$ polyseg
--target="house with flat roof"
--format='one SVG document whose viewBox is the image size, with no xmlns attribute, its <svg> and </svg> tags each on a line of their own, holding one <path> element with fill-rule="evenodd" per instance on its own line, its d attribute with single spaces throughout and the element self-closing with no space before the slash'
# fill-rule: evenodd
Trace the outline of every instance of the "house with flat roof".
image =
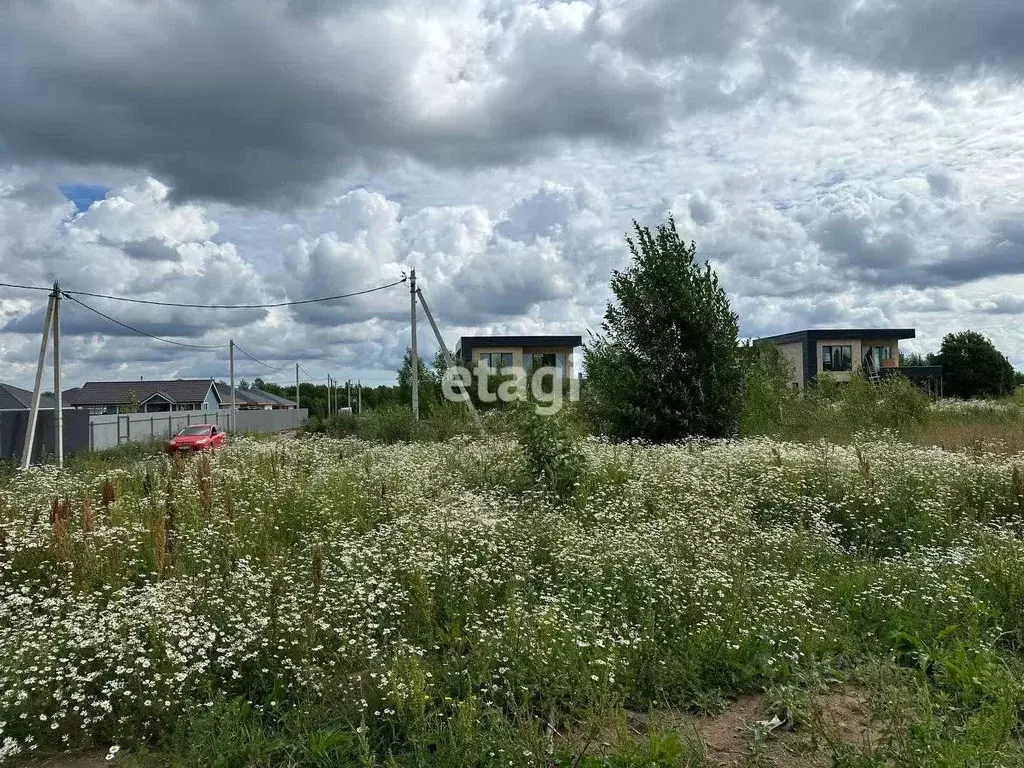
<svg viewBox="0 0 1024 768">
<path fill-rule="evenodd" d="M 94 414 L 107 414 L 128 412 L 135 409 L 141 412 L 158 412 L 219 409 L 221 401 L 213 379 L 177 379 L 173 380 L 154 380 L 87 382 L 78 388 L 66 391 L 61 395 L 65 406 L 85 409 Z"/>
<path fill-rule="evenodd" d="M 757 343 L 771 343 L 777 345 L 792 367 L 792 383 L 801 388 L 814 382 L 820 374 L 826 372 L 838 381 L 849 381 L 855 372 L 860 372 L 872 379 L 879 379 L 894 375 L 904 375 L 933 394 L 941 395 L 941 366 L 901 367 L 899 359 L 899 341 L 915 338 L 915 328 L 863 328 L 859 329 L 843 328 L 839 329 L 809 329 L 757 339 Z"/>
<path fill-rule="evenodd" d="M 481 363 L 497 370 L 513 367 L 519 367 L 527 371 L 539 366 L 550 366 L 559 371 L 563 380 L 570 380 L 574 375 L 574 350 L 582 345 L 582 335 L 535 335 L 531 336 L 467 336 L 460 339 L 455 351 L 455 357 L 469 367 L 474 368 Z"/>
</svg>

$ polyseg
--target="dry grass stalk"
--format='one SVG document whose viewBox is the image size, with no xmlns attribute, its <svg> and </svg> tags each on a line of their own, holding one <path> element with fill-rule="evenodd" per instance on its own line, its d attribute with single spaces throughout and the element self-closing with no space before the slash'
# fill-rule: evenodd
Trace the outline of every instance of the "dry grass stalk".
<svg viewBox="0 0 1024 768">
<path fill-rule="evenodd" d="M 94 532 L 96 527 L 95 518 L 92 506 L 89 497 L 85 496 L 83 500 L 83 530 L 86 532 Z"/>
<path fill-rule="evenodd" d="M 111 481 L 107 480 L 104 484 L 102 490 L 102 503 L 105 509 L 108 509 L 117 500 L 117 492 L 115 486 Z"/>
<path fill-rule="evenodd" d="M 1019 510 L 1024 511 L 1024 478 L 1018 466 L 1014 466 L 1012 471 L 1011 484 L 1013 495 Z"/>
<path fill-rule="evenodd" d="M 874 486 L 874 480 L 869 459 L 862 451 L 860 446 L 856 446 L 855 451 L 858 461 L 858 469 L 867 486 L 870 488 Z"/>
<path fill-rule="evenodd" d="M 58 497 L 54 497 L 51 509 L 51 530 L 55 554 L 59 562 L 70 562 L 71 546 L 68 524 L 72 514 L 72 508 L 69 499 L 60 501 Z"/>
</svg>

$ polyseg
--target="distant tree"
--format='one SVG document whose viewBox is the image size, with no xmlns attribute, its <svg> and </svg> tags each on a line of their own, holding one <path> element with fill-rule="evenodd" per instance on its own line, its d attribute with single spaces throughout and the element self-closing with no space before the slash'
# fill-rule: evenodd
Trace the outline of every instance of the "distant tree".
<svg viewBox="0 0 1024 768">
<path fill-rule="evenodd" d="M 419 373 L 419 401 L 421 418 L 428 416 L 435 402 L 439 401 L 440 391 L 434 371 L 420 356 L 418 369 Z M 398 372 L 398 394 L 401 402 L 411 407 L 412 397 L 411 389 L 412 379 L 412 356 L 411 349 L 407 348 Z"/>
<path fill-rule="evenodd" d="M 245 379 L 241 379 L 236 387 L 239 389 L 243 389 L 247 390 L 250 386 L 248 381 Z"/>
<path fill-rule="evenodd" d="M 910 367 L 923 366 L 933 364 L 929 361 L 933 357 L 932 353 L 926 356 L 919 353 L 907 353 L 899 352 L 899 363 L 900 367 Z"/>
<path fill-rule="evenodd" d="M 128 414 L 141 412 L 141 403 L 137 394 L 133 390 L 129 394 L 128 402 L 120 407 L 119 412 Z"/>
<path fill-rule="evenodd" d="M 625 238 L 633 260 L 625 272 L 613 271 L 611 287 L 615 300 L 607 306 L 601 334 L 584 349 L 588 377 L 587 404 L 597 423 L 613 437 L 667 441 L 689 436 L 727 437 L 736 434 L 742 402 L 743 370 L 741 365 L 737 318 L 710 264 L 696 261 L 696 245 L 683 243 L 670 216 L 667 224 L 658 226 L 656 234 L 634 222 L 634 238 Z"/>
<path fill-rule="evenodd" d="M 434 357 L 433 366 L 433 374 L 437 381 L 440 382 L 448 368 L 448 364 L 444 354 L 439 348 Z"/>
<path fill-rule="evenodd" d="M 740 431 L 743 436 L 781 434 L 787 414 L 798 395 L 793 386 L 794 376 L 793 365 L 777 345 L 769 343 L 746 344 L 742 349 L 744 374 L 744 395 L 740 423 Z"/>
<path fill-rule="evenodd" d="M 1012 391 L 1014 383 L 1014 369 L 1008 360 L 993 344 L 988 338 L 977 332 L 968 330 L 963 332 L 945 335 L 939 353 L 935 357 L 935 364 L 942 366 L 944 391 L 947 395 L 961 398 L 996 397 L 1008 394 Z"/>
<path fill-rule="evenodd" d="M 263 379 L 257 376 L 252 383 L 252 388 L 262 390 L 266 385 Z"/>
</svg>

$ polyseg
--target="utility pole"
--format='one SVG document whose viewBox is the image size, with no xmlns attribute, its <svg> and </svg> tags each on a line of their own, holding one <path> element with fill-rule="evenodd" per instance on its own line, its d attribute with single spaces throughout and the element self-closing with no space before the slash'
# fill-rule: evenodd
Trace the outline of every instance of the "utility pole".
<svg viewBox="0 0 1024 768">
<path fill-rule="evenodd" d="M 26 469 L 30 466 L 38 416 L 39 407 L 41 395 L 42 377 L 50 331 L 53 318 L 55 299 L 50 293 L 45 317 L 40 350 L 34 384 L 33 395 L 23 449 L 22 469 Z"/>
<path fill-rule="evenodd" d="M 230 379 L 231 401 L 231 412 L 230 425 L 232 434 L 237 434 L 237 426 L 236 422 L 237 418 L 234 367 L 234 343 L 232 338 L 229 342 L 229 365 Z"/>
<path fill-rule="evenodd" d="M 351 380 L 347 380 L 346 384 L 348 405 L 349 410 L 351 413 L 352 405 Z"/>
<path fill-rule="evenodd" d="M 300 406 L 300 393 L 299 370 L 299 364 L 296 362 L 295 369 L 296 395 L 296 410 L 298 410 Z"/>
<path fill-rule="evenodd" d="M 330 417 L 331 413 L 331 385 L 332 379 L 329 374 L 327 377 L 327 416 Z"/>
<path fill-rule="evenodd" d="M 456 368 L 456 363 L 445 344 L 437 325 L 421 290 L 417 290 L 417 296 L 424 309 L 425 314 L 432 329 L 449 369 Z M 481 436 L 486 436 L 486 430 L 471 398 L 467 396 L 466 401 L 478 430 Z"/>
<path fill-rule="evenodd" d="M 357 404 L 358 412 L 361 416 L 362 409 L 361 402 L 361 381 L 357 381 Z"/>
<path fill-rule="evenodd" d="M 410 273 L 411 339 L 411 386 L 412 412 L 414 421 L 419 421 L 419 387 L 418 374 L 419 376 L 417 341 L 417 294 L 415 269 L 413 268 Z"/>
<path fill-rule="evenodd" d="M 64 461 L 64 452 L 61 377 L 61 329 L 60 308 L 61 296 L 59 284 L 56 280 L 53 287 L 53 354 L 54 376 L 54 414 L 55 450 L 58 467 L 63 469 Z"/>
</svg>

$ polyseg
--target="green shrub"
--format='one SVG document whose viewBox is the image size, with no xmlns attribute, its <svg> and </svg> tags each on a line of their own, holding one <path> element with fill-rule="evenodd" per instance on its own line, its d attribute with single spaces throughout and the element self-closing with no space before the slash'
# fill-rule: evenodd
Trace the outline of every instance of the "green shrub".
<svg viewBox="0 0 1024 768">
<path fill-rule="evenodd" d="M 582 450 L 579 437 L 573 432 L 567 418 L 562 412 L 546 416 L 539 415 L 531 408 L 524 408 L 519 427 L 519 437 L 529 470 L 546 491 L 560 501 L 566 501 L 573 495 L 578 484 L 586 471 L 586 460 Z"/>
<path fill-rule="evenodd" d="M 378 441 L 388 444 L 399 442 L 411 442 L 417 434 L 417 426 L 410 409 L 403 406 L 390 405 L 370 412 L 360 418 L 357 432 L 359 437 L 363 439 Z"/>
</svg>

